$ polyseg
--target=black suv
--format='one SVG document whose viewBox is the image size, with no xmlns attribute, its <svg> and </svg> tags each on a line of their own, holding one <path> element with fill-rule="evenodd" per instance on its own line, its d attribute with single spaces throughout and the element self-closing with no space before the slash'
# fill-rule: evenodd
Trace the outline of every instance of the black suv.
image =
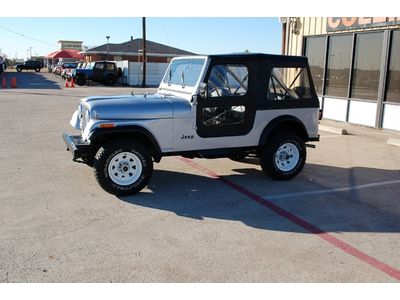
<svg viewBox="0 0 400 300">
<path fill-rule="evenodd" d="M 40 61 L 26 61 L 26 62 L 22 64 L 18 64 L 16 65 L 16 69 L 19 73 L 20 72 L 23 70 L 35 70 L 36 72 L 40 72 L 41 68 L 43 67 L 43 63 Z"/>
<path fill-rule="evenodd" d="M 77 84 L 81 86 L 86 84 L 88 80 L 90 80 L 103 83 L 107 85 L 114 85 L 122 74 L 122 70 L 116 66 L 116 62 L 104 61 L 96 61 L 89 64 L 84 68 L 78 68 L 73 71 L 72 76 Z"/>
</svg>

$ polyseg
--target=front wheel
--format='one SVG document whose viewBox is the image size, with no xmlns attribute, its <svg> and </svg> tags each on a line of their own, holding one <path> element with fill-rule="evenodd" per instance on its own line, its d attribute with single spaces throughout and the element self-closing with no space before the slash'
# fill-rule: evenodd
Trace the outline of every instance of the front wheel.
<svg viewBox="0 0 400 300">
<path fill-rule="evenodd" d="M 21 72 L 23 70 L 20 68 L 16 68 L 17 72 Z"/>
<path fill-rule="evenodd" d="M 142 190 L 150 180 L 153 170 L 153 162 L 149 153 L 143 145 L 137 142 L 114 141 L 109 142 L 101 147 L 96 154 L 93 165 L 95 177 L 99 184 L 105 191 L 118 196 L 125 196 L 135 194 Z"/>
<path fill-rule="evenodd" d="M 105 79 L 105 84 L 109 86 L 111 86 L 115 85 L 116 81 L 116 78 L 112 75 L 107 75 Z"/>
<path fill-rule="evenodd" d="M 288 180 L 294 177 L 303 169 L 306 159 L 306 149 L 304 141 L 297 134 L 288 132 L 283 132 L 274 135 L 260 151 L 260 164 L 264 172 L 266 173 L 274 179 L 281 180 Z"/>
<path fill-rule="evenodd" d="M 86 77 L 82 75 L 77 75 L 76 78 L 75 83 L 79 85 L 80 86 L 82 86 L 86 84 Z"/>
</svg>

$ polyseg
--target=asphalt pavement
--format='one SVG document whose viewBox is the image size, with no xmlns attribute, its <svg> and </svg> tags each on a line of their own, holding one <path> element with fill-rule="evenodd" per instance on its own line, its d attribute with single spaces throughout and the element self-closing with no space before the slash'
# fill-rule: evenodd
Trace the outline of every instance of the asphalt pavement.
<svg viewBox="0 0 400 300">
<path fill-rule="evenodd" d="M 308 149 L 307 163 L 302 173 L 291 181 L 275 181 L 264 175 L 256 159 L 237 162 L 226 159 L 187 159 L 169 156 L 158 163 L 148 187 L 133 197 L 116 197 L 106 193 L 96 183 L 90 167 L 72 161 L 61 137 L 62 132 L 77 133 L 67 124 L 81 97 L 89 95 L 110 95 L 156 91 L 129 87 L 88 87 L 64 88 L 64 82 L 52 74 L 29 72 L 16 73 L 6 72 L 6 78 L 17 77 L 17 88 L 0 89 L 0 125 L 2 129 L 0 157 L 0 282 L 400 282 L 400 147 L 386 144 L 387 138 L 399 134 L 346 124 L 350 135 L 339 135 L 321 131 L 321 140 L 315 149 Z M 338 122 L 322 121 L 326 124 L 340 126 Z"/>
</svg>

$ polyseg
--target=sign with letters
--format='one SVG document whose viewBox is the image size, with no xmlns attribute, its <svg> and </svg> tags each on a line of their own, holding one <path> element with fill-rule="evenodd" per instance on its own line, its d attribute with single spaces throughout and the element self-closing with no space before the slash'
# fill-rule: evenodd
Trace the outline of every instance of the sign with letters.
<svg viewBox="0 0 400 300">
<path fill-rule="evenodd" d="M 70 41 L 60 40 L 58 42 L 60 46 L 60 50 L 71 49 L 78 50 L 82 50 L 82 46 L 83 42 L 81 41 Z"/>
<path fill-rule="evenodd" d="M 328 17 L 326 29 L 328 33 L 329 32 L 341 30 L 346 30 L 368 28 L 395 25 L 400 24 L 400 17 Z"/>
</svg>

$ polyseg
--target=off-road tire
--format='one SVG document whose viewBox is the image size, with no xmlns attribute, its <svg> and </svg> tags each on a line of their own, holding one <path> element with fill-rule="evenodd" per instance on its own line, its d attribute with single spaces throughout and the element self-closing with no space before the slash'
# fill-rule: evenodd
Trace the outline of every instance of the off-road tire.
<svg viewBox="0 0 400 300">
<path fill-rule="evenodd" d="M 96 154 L 93 164 L 93 168 L 95 177 L 100 186 L 107 192 L 117 196 L 124 196 L 136 194 L 144 188 L 151 178 L 153 170 L 153 162 L 148 150 L 140 143 L 136 141 L 112 140 L 100 147 Z M 121 185 L 113 181 L 109 172 L 109 165 L 116 156 L 126 152 L 133 154 L 140 160 L 141 166 L 141 171 L 140 176 L 134 183 L 127 185 Z"/>
<path fill-rule="evenodd" d="M 36 68 L 35 70 L 36 72 L 40 72 L 40 68 Z"/>
<path fill-rule="evenodd" d="M 123 72 L 121 68 L 119 66 L 117 69 L 117 74 L 118 78 L 122 76 L 123 74 Z"/>
<path fill-rule="evenodd" d="M 115 85 L 116 81 L 116 80 L 115 76 L 111 75 L 107 75 L 104 82 L 106 84 L 104 85 L 111 86 Z"/>
<path fill-rule="evenodd" d="M 260 164 L 263 171 L 267 174 L 274 179 L 279 180 L 287 180 L 291 179 L 297 175 L 303 169 L 306 159 L 306 149 L 305 144 L 302 138 L 295 133 L 286 131 L 274 134 L 260 150 Z M 282 170 L 282 166 L 278 167 L 277 162 L 278 158 L 277 154 L 286 151 L 281 148 L 287 146 L 285 145 L 289 145 L 296 153 L 296 148 L 298 152 L 298 160 L 294 161 L 294 166 L 289 170 Z M 284 164 L 285 160 L 281 163 Z M 290 157 L 290 150 L 289 155 Z M 293 159 L 293 153 L 292 156 Z"/>
<path fill-rule="evenodd" d="M 86 77 L 82 75 L 78 75 L 77 74 L 75 83 L 80 86 L 84 86 L 86 83 Z"/>
<path fill-rule="evenodd" d="M 20 68 L 16 68 L 17 72 L 21 72 L 23 70 Z"/>
</svg>

